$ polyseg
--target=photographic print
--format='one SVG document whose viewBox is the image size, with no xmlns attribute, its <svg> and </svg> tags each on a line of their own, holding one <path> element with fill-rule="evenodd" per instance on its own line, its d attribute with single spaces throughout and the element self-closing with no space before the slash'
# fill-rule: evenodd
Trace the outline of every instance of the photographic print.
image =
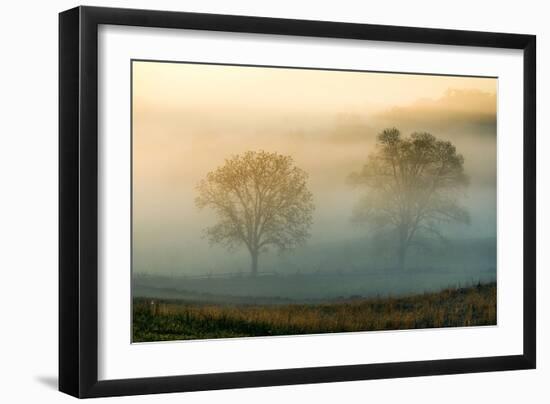
<svg viewBox="0 0 550 404">
<path fill-rule="evenodd" d="M 132 61 L 132 342 L 143 342 L 497 325 L 497 78 L 377 72 L 136 60 Z"/>
</svg>

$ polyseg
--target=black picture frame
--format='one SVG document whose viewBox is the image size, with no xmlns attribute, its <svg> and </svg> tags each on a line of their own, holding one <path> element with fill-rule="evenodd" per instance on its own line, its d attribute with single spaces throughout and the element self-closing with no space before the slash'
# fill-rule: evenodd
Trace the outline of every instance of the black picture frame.
<svg viewBox="0 0 550 404">
<path fill-rule="evenodd" d="M 536 364 L 536 69 L 536 37 L 532 35 L 480 32 L 272 18 L 142 10 L 86 7 L 77 7 L 59 14 L 59 387 L 61 391 L 80 398 L 283 385 L 495 371 L 535 368 Z M 524 169 L 523 302 L 523 355 L 506 356 L 288 369 L 99 381 L 98 376 L 98 96 L 98 28 L 99 24 L 187 29 L 381 41 L 516 49 L 523 50 L 524 69 L 523 110 Z"/>
</svg>

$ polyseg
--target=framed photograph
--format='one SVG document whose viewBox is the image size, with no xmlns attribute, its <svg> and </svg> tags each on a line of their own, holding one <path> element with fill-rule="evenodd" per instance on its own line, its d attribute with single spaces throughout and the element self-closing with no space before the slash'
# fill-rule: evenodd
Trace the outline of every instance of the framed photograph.
<svg viewBox="0 0 550 404">
<path fill-rule="evenodd" d="M 536 368 L 535 152 L 536 42 L 534 35 L 495 33 L 175 12 L 79 7 L 59 14 L 60 149 L 59 390 L 79 398 L 478 372 Z"/>
</svg>

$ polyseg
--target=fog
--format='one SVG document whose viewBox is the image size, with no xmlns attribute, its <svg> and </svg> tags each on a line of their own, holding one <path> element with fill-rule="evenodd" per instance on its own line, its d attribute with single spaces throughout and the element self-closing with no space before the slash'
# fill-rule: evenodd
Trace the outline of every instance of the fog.
<svg viewBox="0 0 550 404">
<path fill-rule="evenodd" d="M 495 280 L 496 273 L 496 80 L 457 77 L 402 75 L 212 66 L 200 74 L 200 66 L 134 62 L 133 137 L 133 274 L 140 285 L 157 286 L 170 279 L 182 289 L 225 295 L 319 298 L 360 294 L 385 294 L 436 289 L 452 285 Z M 387 234 L 352 221 L 352 211 L 363 191 L 351 187 L 347 180 L 349 174 L 360 169 L 375 146 L 377 134 L 386 127 L 398 127 L 405 136 L 414 131 L 428 131 L 438 138 L 451 141 L 464 157 L 464 168 L 471 181 L 460 201 L 472 217 L 470 225 L 450 224 L 440 226 L 444 241 L 419 237 L 407 258 L 407 275 L 393 271 L 395 247 Z M 309 174 L 308 186 L 314 197 L 315 208 L 311 235 L 305 246 L 282 254 L 272 249 L 261 253 L 259 265 L 264 280 L 234 281 L 235 277 L 246 277 L 250 267 L 250 255 L 244 247 L 229 251 L 203 237 L 205 228 L 217 222 L 212 211 L 195 207 L 196 184 L 228 158 L 249 150 L 263 150 L 292 156 L 296 165 Z M 308 284 L 302 288 L 273 287 L 285 279 L 294 285 Z M 313 279 L 330 279 L 325 285 L 312 292 Z M 142 294 L 150 295 L 152 289 L 141 287 Z"/>
</svg>

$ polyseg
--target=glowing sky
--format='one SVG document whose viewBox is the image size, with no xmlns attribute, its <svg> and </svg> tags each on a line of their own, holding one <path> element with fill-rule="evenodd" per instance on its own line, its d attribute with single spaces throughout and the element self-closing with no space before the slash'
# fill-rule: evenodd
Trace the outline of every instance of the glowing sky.
<svg viewBox="0 0 550 404">
<path fill-rule="evenodd" d="M 428 131 L 440 138 L 451 140 L 465 157 L 465 169 L 473 180 L 465 204 L 471 209 L 473 224 L 468 229 L 456 230 L 463 236 L 469 233 L 494 236 L 496 231 L 496 140 L 497 80 L 492 78 L 476 78 L 380 73 L 143 62 L 133 63 L 133 187 L 134 259 L 137 271 L 177 267 L 205 261 L 199 254 L 215 256 L 224 252 L 210 246 L 200 236 L 201 230 L 214 220 L 207 212 L 199 212 L 194 204 L 196 183 L 209 172 L 223 163 L 224 159 L 247 150 L 267 150 L 292 155 L 297 165 L 308 172 L 316 206 L 312 242 L 334 238 L 357 237 L 360 232 L 350 224 L 351 209 L 358 196 L 344 181 L 349 173 L 359 169 L 374 146 L 376 134 L 386 126 L 396 126 L 406 134 L 412 131 Z"/>
</svg>

